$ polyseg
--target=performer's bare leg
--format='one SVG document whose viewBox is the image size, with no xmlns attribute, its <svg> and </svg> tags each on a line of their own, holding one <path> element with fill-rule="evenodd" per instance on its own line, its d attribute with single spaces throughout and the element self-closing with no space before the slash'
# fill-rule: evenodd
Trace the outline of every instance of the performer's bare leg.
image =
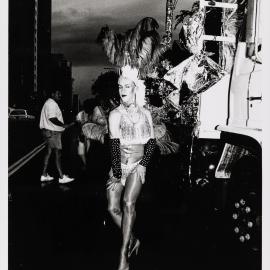
<svg viewBox="0 0 270 270">
<path fill-rule="evenodd" d="M 140 193 L 142 187 L 142 183 L 137 174 L 138 173 L 133 173 L 127 178 L 124 193 L 123 203 L 124 203 L 123 209 L 122 228 L 123 240 L 121 250 L 120 259 L 119 270 L 129 269 L 128 263 L 127 260 L 129 244 L 132 235 L 132 231 L 134 223 L 136 216 L 135 205 L 138 197 Z"/>
<path fill-rule="evenodd" d="M 109 212 L 112 217 L 113 220 L 118 227 L 121 228 L 122 220 L 122 213 L 120 204 L 121 196 L 122 192 L 124 187 L 120 184 L 119 184 L 117 188 L 115 190 L 109 189 L 107 191 L 108 209 Z"/>
</svg>

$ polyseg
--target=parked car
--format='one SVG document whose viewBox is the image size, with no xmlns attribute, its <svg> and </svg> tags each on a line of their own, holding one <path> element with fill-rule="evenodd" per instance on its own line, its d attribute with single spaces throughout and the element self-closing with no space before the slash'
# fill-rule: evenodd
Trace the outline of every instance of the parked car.
<svg viewBox="0 0 270 270">
<path fill-rule="evenodd" d="M 23 109 L 16 109 L 12 110 L 9 114 L 9 118 L 12 119 L 23 119 L 21 120 L 25 119 L 34 120 L 35 118 L 35 116 L 28 114 L 27 110 Z"/>
<path fill-rule="evenodd" d="M 10 113 L 11 112 L 16 108 L 8 107 L 8 116 Z"/>
</svg>

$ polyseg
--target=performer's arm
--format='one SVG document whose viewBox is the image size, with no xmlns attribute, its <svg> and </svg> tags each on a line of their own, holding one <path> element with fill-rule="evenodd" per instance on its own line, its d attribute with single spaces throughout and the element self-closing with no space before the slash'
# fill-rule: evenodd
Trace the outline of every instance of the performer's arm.
<svg viewBox="0 0 270 270">
<path fill-rule="evenodd" d="M 120 179 L 122 175 L 121 164 L 120 140 L 120 138 L 119 140 L 120 131 L 119 126 L 120 128 L 120 117 L 121 117 L 120 113 L 116 111 L 112 111 L 109 116 L 109 132 L 110 138 L 109 142 L 111 157 L 112 168 L 113 176 L 118 179 Z"/>
</svg>

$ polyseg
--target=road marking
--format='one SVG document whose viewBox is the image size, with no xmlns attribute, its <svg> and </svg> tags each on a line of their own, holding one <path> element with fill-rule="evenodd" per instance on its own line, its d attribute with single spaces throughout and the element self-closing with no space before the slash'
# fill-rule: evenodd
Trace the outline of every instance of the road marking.
<svg viewBox="0 0 270 270">
<path fill-rule="evenodd" d="M 41 151 L 45 148 L 45 142 L 35 148 L 27 154 L 17 161 L 11 165 L 8 169 L 8 174 L 9 178 L 11 176 L 27 163 L 33 158 Z"/>
</svg>

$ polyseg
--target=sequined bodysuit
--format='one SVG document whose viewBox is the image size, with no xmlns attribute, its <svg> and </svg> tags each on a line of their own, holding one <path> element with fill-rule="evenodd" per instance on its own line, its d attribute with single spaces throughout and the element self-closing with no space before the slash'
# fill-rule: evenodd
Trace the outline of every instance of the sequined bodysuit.
<svg viewBox="0 0 270 270">
<path fill-rule="evenodd" d="M 121 114 L 120 123 L 120 137 L 121 163 L 122 175 L 121 179 L 121 183 L 125 186 L 126 179 L 129 175 L 129 174 L 133 173 L 136 167 L 141 160 L 144 154 L 144 146 L 151 137 L 151 127 L 148 119 L 144 110 L 139 108 L 137 112 L 137 121 L 133 121 L 129 114 L 123 105 L 121 105 L 115 110 L 119 110 Z"/>
</svg>

